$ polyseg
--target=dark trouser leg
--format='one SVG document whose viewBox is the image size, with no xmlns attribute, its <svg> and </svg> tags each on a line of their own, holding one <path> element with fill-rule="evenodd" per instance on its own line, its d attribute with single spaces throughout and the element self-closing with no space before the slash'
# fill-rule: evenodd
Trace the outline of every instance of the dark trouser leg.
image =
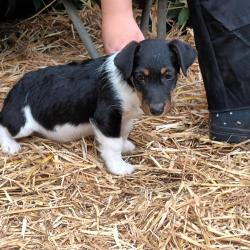
<svg viewBox="0 0 250 250">
<path fill-rule="evenodd" d="M 188 0 L 194 30 L 196 46 L 198 51 L 198 58 L 205 86 L 210 114 L 210 137 L 213 139 L 234 142 L 238 142 L 250 138 L 250 0 L 244 0 L 237 1 L 233 0 Z"/>
</svg>

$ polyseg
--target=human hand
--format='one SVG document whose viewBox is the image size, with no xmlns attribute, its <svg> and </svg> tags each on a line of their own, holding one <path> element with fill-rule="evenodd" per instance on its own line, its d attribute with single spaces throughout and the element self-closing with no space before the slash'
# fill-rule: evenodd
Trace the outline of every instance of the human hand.
<svg viewBox="0 0 250 250">
<path fill-rule="evenodd" d="M 125 46 L 132 41 L 138 41 L 138 42 L 145 39 L 135 20 L 133 16 L 131 0 L 102 0 L 102 35 L 105 51 L 109 54 L 117 51 L 121 49 Z"/>
</svg>

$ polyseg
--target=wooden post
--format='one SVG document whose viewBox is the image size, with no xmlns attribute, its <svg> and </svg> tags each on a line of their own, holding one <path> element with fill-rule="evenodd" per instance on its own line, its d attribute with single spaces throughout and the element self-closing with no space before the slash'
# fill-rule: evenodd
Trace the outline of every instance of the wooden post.
<svg viewBox="0 0 250 250">
<path fill-rule="evenodd" d="M 165 39 L 166 37 L 166 18 L 167 4 L 167 0 L 158 0 L 157 18 L 157 38 L 161 39 Z"/>
<path fill-rule="evenodd" d="M 152 0 L 145 0 L 145 1 L 142 12 L 140 27 L 142 32 L 144 35 L 145 36 L 147 35 L 149 23 L 150 14 L 150 10 L 152 5 Z"/>
<path fill-rule="evenodd" d="M 92 58 L 97 58 L 98 56 L 98 54 L 89 35 L 84 26 L 77 12 L 77 10 L 73 4 L 70 0 L 61 0 L 68 14 L 80 37 L 80 38 L 82 41 L 89 54 Z"/>
</svg>

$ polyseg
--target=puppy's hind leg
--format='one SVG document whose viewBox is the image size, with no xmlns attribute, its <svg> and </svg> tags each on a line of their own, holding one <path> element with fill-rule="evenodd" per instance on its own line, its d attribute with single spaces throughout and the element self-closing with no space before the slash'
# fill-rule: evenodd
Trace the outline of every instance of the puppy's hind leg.
<svg viewBox="0 0 250 250">
<path fill-rule="evenodd" d="M 0 124 L 0 143 L 3 153 L 9 154 L 13 154 L 17 153 L 20 149 L 21 148 L 20 144 L 17 143 L 10 134 L 7 128 L 6 128 Z"/>
<path fill-rule="evenodd" d="M 18 144 L 14 139 L 26 137 L 30 135 L 35 131 L 36 125 L 33 118 L 29 107 L 25 107 L 22 111 L 14 110 L 14 112 L 9 113 L 11 112 L 0 113 L 0 144 L 4 153 L 10 154 L 14 154 L 18 152 L 21 148 L 20 144 Z M 9 127 L 10 125 L 12 130 L 15 135 L 11 135 L 6 125 L 4 124 L 8 124 Z M 12 118 L 14 117 L 15 119 Z"/>
</svg>

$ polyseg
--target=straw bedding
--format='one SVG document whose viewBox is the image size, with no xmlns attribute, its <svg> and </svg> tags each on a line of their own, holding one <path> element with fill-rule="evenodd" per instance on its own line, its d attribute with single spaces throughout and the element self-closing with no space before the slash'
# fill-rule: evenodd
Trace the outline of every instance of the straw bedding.
<svg viewBox="0 0 250 250">
<path fill-rule="evenodd" d="M 17 155 L 8 157 L 0 153 L 0 249 L 151 249 L 250 249 L 250 150 L 249 143 L 234 145 L 210 141 L 208 137 L 208 118 L 207 105 L 201 76 L 197 62 L 190 68 L 188 78 L 181 76 L 174 94 L 174 104 L 171 112 L 163 117 L 144 117 L 136 122 L 130 137 L 137 147 L 136 151 L 130 154 L 124 155 L 125 159 L 137 166 L 137 171 L 130 176 L 118 177 L 107 173 L 95 148 L 93 138 L 87 138 L 67 144 L 59 144 L 37 136 L 21 139 L 22 151 Z M 0 104 L 10 88 L 24 73 L 38 68 L 86 58 L 86 53 L 66 14 L 62 12 L 52 11 L 14 25 L 5 23 L 1 24 L 0 83 Z M 100 14 L 98 7 L 89 5 L 81 11 L 81 15 L 100 53 L 103 53 L 100 32 Z M 179 38 L 194 44 L 192 30 L 188 30 L 187 34 Z M 153 22 L 150 36 L 155 37 L 155 19 L 152 11 Z M 174 29 L 168 34 L 168 38 L 179 36 L 178 31 Z"/>
</svg>

